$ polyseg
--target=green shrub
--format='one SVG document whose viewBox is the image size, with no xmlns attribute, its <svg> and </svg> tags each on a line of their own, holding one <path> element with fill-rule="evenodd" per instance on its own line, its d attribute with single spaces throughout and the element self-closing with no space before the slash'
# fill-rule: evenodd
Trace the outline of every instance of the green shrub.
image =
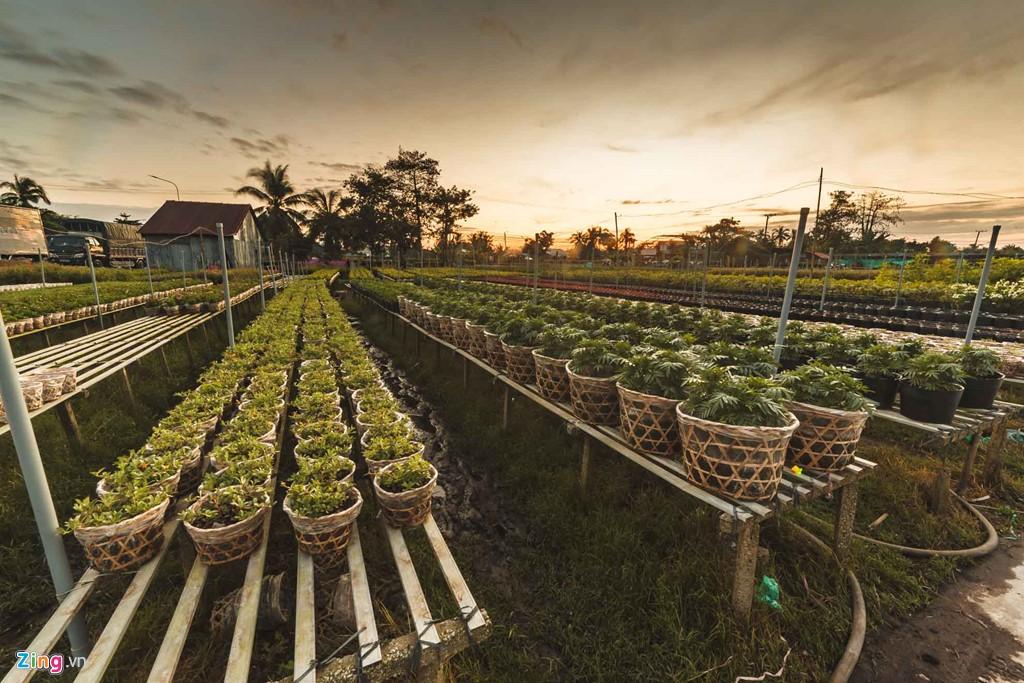
<svg viewBox="0 0 1024 683">
<path fill-rule="evenodd" d="M 426 485 L 433 476 L 433 468 L 427 461 L 420 457 L 415 457 L 403 462 L 391 464 L 379 473 L 377 480 L 381 488 L 388 492 L 397 493 L 412 490 Z"/>
<path fill-rule="evenodd" d="M 935 351 L 923 353 L 908 360 L 907 364 L 902 376 L 903 380 L 920 389 L 939 391 L 953 391 L 962 389 L 965 376 L 964 370 L 955 356 Z"/>
<path fill-rule="evenodd" d="M 688 379 L 685 389 L 686 393 L 681 409 L 686 413 L 702 419 L 734 425 L 749 426 L 779 427 L 788 424 L 790 416 L 783 403 L 792 398 L 791 392 L 777 380 L 768 378 L 735 376 L 728 369 L 717 366 L 707 366 Z"/>
<path fill-rule="evenodd" d="M 813 362 L 782 374 L 781 381 L 793 394 L 793 400 L 800 402 L 822 407 L 848 411 L 864 411 L 870 408 L 871 404 L 863 395 L 867 388 L 844 369 L 817 362 Z"/>
</svg>

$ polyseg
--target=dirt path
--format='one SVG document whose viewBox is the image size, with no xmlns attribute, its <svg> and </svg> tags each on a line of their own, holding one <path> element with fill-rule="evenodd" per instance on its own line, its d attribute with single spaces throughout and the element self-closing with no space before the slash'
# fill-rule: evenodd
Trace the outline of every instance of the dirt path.
<svg viewBox="0 0 1024 683">
<path fill-rule="evenodd" d="M 926 610 L 900 626 L 869 638 L 851 683 L 925 683 L 1018 683 L 1024 680 L 1024 542 L 1003 543 L 990 558 L 962 574 L 956 582 L 943 589 L 938 600 Z"/>
</svg>

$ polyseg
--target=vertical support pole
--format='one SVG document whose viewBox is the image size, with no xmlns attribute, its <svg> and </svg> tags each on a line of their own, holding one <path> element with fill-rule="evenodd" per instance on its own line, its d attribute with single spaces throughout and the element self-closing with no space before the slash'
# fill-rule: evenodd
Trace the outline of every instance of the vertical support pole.
<svg viewBox="0 0 1024 683">
<path fill-rule="evenodd" d="M 904 251 L 902 257 L 898 277 L 897 290 L 895 295 L 894 308 L 899 306 L 904 278 L 904 275 L 907 257 L 906 251 Z"/>
<path fill-rule="evenodd" d="M 164 368 L 168 378 L 172 378 L 173 374 L 170 367 L 164 346 L 160 346 L 160 351 Z"/>
<path fill-rule="evenodd" d="M 260 297 L 261 311 L 265 311 L 266 307 L 264 288 L 262 261 L 262 248 L 260 238 L 257 234 L 256 248 L 257 258 L 258 281 Z"/>
<path fill-rule="evenodd" d="M 44 286 L 46 285 L 46 281 L 44 260 L 40 249 L 37 248 L 37 253 L 40 266 L 41 276 L 41 281 Z"/>
<path fill-rule="evenodd" d="M 535 234 L 534 251 L 534 269 L 533 298 L 533 303 L 537 303 L 537 291 L 539 276 L 539 234 Z"/>
<path fill-rule="evenodd" d="M 59 523 L 27 407 L 22 391 L 10 343 L 3 320 L 0 314 L 0 395 L 6 408 L 7 417 L 12 437 L 47 563 L 58 599 L 72 589 L 75 584 L 59 527 Z M 90 650 L 83 614 L 79 613 L 70 624 L 67 631 L 74 654 L 85 655 Z"/>
<path fill-rule="evenodd" d="M 943 457 L 940 467 L 933 480 L 931 498 L 931 508 L 933 513 L 939 515 L 943 515 L 948 512 L 950 501 L 950 475 Z"/>
<path fill-rule="evenodd" d="M 73 450 L 78 451 L 82 449 L 82 437 L 80 428 L 76 417 L 70 404 L 70 400 L 65 400 L 58 405 L 57 409 L 57 413 L 69 442 Z"/>
<path fill-rule="evenodd" d="M 584 435 L 582 446 L 580 471 L 579 480 L 581 489 L 586 490 L 589 474 L 591 453 L 592 445 L 590 435 Z"/>
<path fill-rule="evenodd" d="M 228 265 L 223 228 L 223 223 L 217 223 L 216 226 L 219 244 L 220 254 L 222 269 L 222 280 L 225 308 L 225 313 L 228 335 L 228 346 L 232 348 L 235 344 L 234 328 L 229 280 Z"/>
<path fill-rule="evenodd" d="M 961 473 L 956 488 L 956 494 L 963 495 L 967 490 L 973 481 L 973 469 L 982 440 L 982 436 L 980 433 L 972 434 L 972 439 L 965 457 Z"/>
<path fill-rule="evenodd" d="M 130 380 L 127 371 L 127 367 L 123 367 L 121 370 L 122 377 L 127 395 L 134 410 L 138 408 Z"/>
<path fill-rule="evenodd" d="M 732 592 L 732 604 L 734 615 L 740 622 L 749 620 L 753 600 L 757 562 L 757 552 L 759 541 L 759 534 L 760 522 L 754 521 L 749 521 L 742 523 L 735 523 L 739 525 L 735 531 L 736 553 Z"/>
<path fill-rule="evenodd" d="M 983 481 L 986 486 L 998 486 L 1001 481 L 1001 475 L 1003 463 L 1003 452 L 1007 438 L 1008 418 L 1004 416 L 994 424 L 992 434 L 986 449 L 985 466 L 983 476 Z"/>
<path fill-rule="evenodd" d="M 592 241 L 591 250 L 591 256 L 589 264 L 589 294 L 593 296 L 593 277 L 595 254 L 596 243 Z"/>
<path fill-rule="evenodd" d="M 787 282 L 776 337 L 773 356 L 776 363 L 780 361 L 785 338 L 785 332 L 794 292 L 809 211 L 809 207 L 803 207 L 800 212 L 800 216 L 797 231 L 793 241 L 793 246 Z"/>
<path fill-rule="evenodd" d="M 183 250 L 181 253 L 181 266 L 183 287 L 187 286 L 186 264 L 185 259 L 185 254 Z"/>
<path fill-rule="evenodd" d="M 468 359 L 463 355 L 461 356 L 462 362 L 462 382 L 464 388 L 468 388 Z"/>
<path fill-rule="evenodd" d="M 278 291 L 278 287 L 277 278 L 273 272 L 274 268 L 274 263 L 273 248 L 271 243 L 268 247 L 268 258 L 271 271 L 270 273 L 272 280 L 273 287 L 275 295 L 276 295 Z M 262 253 L 261 258 L 262 260 Z"/>
<path fill-rule="evenodd" d="M 819 310 L 823 312 L 826 299 L 829 284 L 830 276 L 833 260 L 833 256 L 834 248 L 830 247 L 828 253 L 828 259 L 825 268 L 825 272 L 823 280 L 822 290 Z"/>
<path fill-rule="evenodd" d="M 502 429 L 507 431 L 508 425 L 509 412 L 510 404 L 510 389 L 508 385 L 504 385 L 502 416 Z"/>
<path fill-rule="evenodd" d="M 844 565 L 848 559 L 851 544 L 858 498 L 858 490 L 859 482 L 854 481 L 838 489 L 837 493 L 838 503 L 835 514 L 833 548 L 840 563 Z"/>
<path fill-rule="evenodd" d="M 151 299 L 155 293 L 152 277 L 151 270 L 150 259 L 148 251 L 148 242 L 144 242 L 145 260 L 146 268 L 147 272 L 147 276 Z"/>
<path fill-rule="evenodd" d="M 704 258 L 702 279 L 700 305 L 702 309 L 705 306 L 706 300 L 707 280 L 710 261 L 710 243 L 706 243 L 704 250 Z"/>
<path fill-rule="evenodd" d="M 964 256 L 962 252 L 958 256 L 956 269 L 955 274 L 955 281 L 958 285 L 961 279 Z"/>
<path fill-rule="evenodd" d="M 990 273 L 991 265 L 994 255 L 999 234 L 1001 229 L 1001 225 L 994 225 L 992 231 L 980 279 L 978 284 L 978 288 L 971 314 L 965 339 L 965 344 L 970 344 L 973 337 L 983 301 Z"/>
<path fill-rule="evenodd" d="M 90 272 L 94 297 L 94 301 L 97 308 L 97 315 L 100 328 L 104 330 L 104 324 L 99 295 L 94 265 L 91 253 L 91 247 L 87 242 L 86 247 L 86 255 Z"/>
</svg>

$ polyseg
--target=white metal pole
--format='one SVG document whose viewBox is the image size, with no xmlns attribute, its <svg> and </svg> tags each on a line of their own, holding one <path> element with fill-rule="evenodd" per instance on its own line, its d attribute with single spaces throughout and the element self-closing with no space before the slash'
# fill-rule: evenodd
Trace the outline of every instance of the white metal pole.
<svg viewBox="0 0 1024 683">
<path fill-rule="evenodd" d="M 780 361 L 785 339 L 785 332 L 795 287 L 808 215 L 809 215 L 809 207 L 802 207 L 798 227 L 794 240 L 787 282 L 777 331 L 773 356 L 776 363 Z"/>
<path fill-rule="evenodd" d="M 904 250 L 902 257 L 898 278 L 897 290 L 895 295 L 894 308 L 899 306 L 904 278 L 904 274 L 906 263 L 907 254 Z"/>
<path fill-rule="evenodd" d="M 257 259 L 258 279 L 260 295 L 261 311 L 265 311 L 266 307 L 264 288 L 262 260 L 262 246 L 259 236 L 257 235 L 256 247 Z"/>
<path fill-rule="evenodd" d="M 994 225 L 991 232 L 990 240 L 979 283 L 965 339 L 965 344 L 970 344 L 973 337 L 983 301 L 986 287 L 989 278 L 991 265 L 995 252 L 1001 225 Z"/>
<path fill-rule="evenodd" d="M 705 307 L 708 272 L 710 260 L 710 242 L 705 244 L 704 253 L 703 275 L 702 276 L 700 307 Z"/>
<path fill-rule="evenodd" d="M 825 269 L 825 274 L 823 279 L 823 283 L 820 303 L 819 310 L 823 312 L 826 299 L 829 283 L 830 275 L 833 259 L 833 254 L 834 248 L 829 247 L 828 258 Z"/>
<path fill-rule="evenodd" d="M 148 251 L 148 242 L 144 242 L 145 259 L 146 265 L 147 275 L 151 297 L 152 298 L 155 294 L 152 278 L 151 271 L 150 259 Z"/>
<path fill-rule="evenodd" d="M 45 286 L 46 282 L 44 260 L 41 253 L 41 249 L 37 248 L 37 252 L 40 266 L 41 274 L 41 280 L 43 285 Z"/>
<path fill-rule="evenodd" d="M 59 601 L 74 587 L 75 583 L 59 528 L 59 524 L 38 446 L 22 391 L 14 357 L 3 321 L 0 314 L 0 392 L 20 466 L 47 563 Z M 70 623 L 67 630 L 73 652 L 76 656 L 88 654 L 89 646 L 83 613 L 79 613 Z"/>
<path fill-rule="evenodd" d="M 218 236 L 222 270 L 222 279 L 225 307 L 225 312 L 228 335 L 228 344 L 230 348 L 235 345 L 232 309 L 228 270 L 229 270 L 223 228 L 223 223 L 216 223 L 217 234 Z"/>
<path fill-rule="evenodd" d="M 97 314 L 100 327 L 103 329 L 104 325 L 98 289 L 94 265 L 91 253 L 91 246 L 86 240 L 86 256 L 91 276 L 95 304 L 97 308 Z"/>
<path fill-rule="evenodd" d="M 181 253 L 181 264 L 183 283 L 183 287 L 187 286 L 186 265 L 185 258 L 185 254 L 184 249 Z"/>
</svg>

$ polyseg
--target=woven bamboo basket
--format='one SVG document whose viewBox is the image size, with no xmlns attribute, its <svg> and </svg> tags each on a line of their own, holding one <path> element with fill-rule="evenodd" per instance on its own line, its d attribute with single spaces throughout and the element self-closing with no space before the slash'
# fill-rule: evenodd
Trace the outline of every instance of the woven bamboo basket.
<svg viewBox="0 0 1024 683">
<path fill-rule="evenodd" d="M 483 325 L 478 325 L 466 322 L 467 336 L 467 351 L 472 355 L 483 360 L 487 360 L 487 351 L 485 333 L 485 329 Z"/>
<path fill-rule="evenodd" d="M 406 297 L 399 295 L 396 298 L 399 313 L 403 316 L 408 317 L 408 303 Z"/>
<path fill-rule="evenodd" d="M 451 340 L 454 345 L 463 350 L 468 350 L 468 332 L 466 325 L 468 321 L 458 318 L 451 318 L 449 324 L 452 338 Z"/>
<path fill-rule="evenodd" d="M 799 425 L 793 434 L 788 447 L 786 465 L 796 465 L 811 470 L 830 472 L 841 470 L 853 462 L 857 446 L 868 417 L 868 412 L 838 410 L 792 401 L 786 405 L 799 421 Z"/>
<path fill-rule="evenodd" d="M 453 319 L 449 316 L 442 315 L 438 317 L 438 333 L 441 339 L 449 343 L 454 343 L 453 330 L 452 331 Z"/>
<path fill-rule="evenodd" d="M 774 499 L 785 466 L 787 446 L 799 423 L 796 417 L 790 414 L 790 423 L 782 427 L 737 426 L 706 420 L 687 414 L 679 406 L 676 410 L 682 445 L 682 459 L 687 468 L 687 477 L 700 487 L 720 493 L 737 500 L 764 502 Z"/>
<path fill-rule="evenodd" d="M 532 353 L 535 366 L 535 379 L 538 389 L 542 396 L 556 402 L 563 402 L 568 400 L 570 391 L 569 380 L 566 369 L 568 359 L 560 359 L 544 356 L 535 349 Z"/>
<path fill-rule="evenodd" d="M 658 456 L 673 457 L 679 450 L 679 434 L 675 411 L 678 400 L 643 393 L 628 389 L 616 383 L 619 399 L 620 421 L 620 430 L 627 443 L 632 447 L 642 452 Z"/>
<path fill-rule="evenodd" d="M 357 518 L 364 503 L 358 488 L 353 487 L 357 500 L 351 507 L 340 512 L 315 518 L 304 516 L 294 512 L 291 507 L 289 497 L 285 497 L 283 508 L 291 521 L 299 548 L 311 556 L 327 558 L 338 555 L 347 547 L 352 524 Z"/>
<path fill-rule="evenodd" d="M 162 490 L 166 492 L 170 495 L 175 495 L 178 489 L 181 475 L 181 469 L 175 474 L 160 481 L 150 485 L 146 488 L 153 493 Z M 98 497 L 109 495 L 112 491 L 107 485 L 106 479 L 100 479 L 97 483 L 95 490 Z"/>
<path fill-rule="evenodd" d="M 425 449 L 425 445 L 417 441 L 414 441 L 417 447 L 415 451 L 406 456 L 400 458 L 388 460 L 372 460 L 364 457 L 369 473 L 371 477 L 385 467 L 391 464 L 408 460 L 413 457 L 418 456 L 423 456 Z M 368 434 L 364 434 L 360 441 L 361 447 L 366 448 Z"/>
<path fill-rule="evenodd" d="M 377 500 L 386 523 L 393 528 L 411 528 L 421 525 L 431 510 L 432 494 L 436 484 L 438 474 L 436 469 L 431 465 L 432 478 L 427 483 L 420 487 L 399 493 L 393 493 L 383 490 L 378 483 L 378 477 L 374 476 L 374 488 Z"/>
<path fill-rule="evenodd" d="M 163 521 L 170 503 L 170 499 L 165 499 L 161 504 L 127 520 L 111 525 L 80 528 L 74 531 L 75 537 L 82 545 L 91 566 L 99 572 L 108 573 L 127 571 L 136 569 L 155 556 L 164 543 Z"/>
<path fill-rule="evenodd" d="M 505 372 L 513 380 L 521 384 L 530 384 L 536 381 L 536 373 L 533 352 L 536 347 L 528 347 L 508 345 L 502 339 L 501 344 L 504 352 L 506 361 Z"/>
<path fill-rule="evenodd" d="M 175 497 L 181 497 L 195 490 L 201 482 L 205 471 L 206 459 L 203 454 L 203 446 L 196 446 L 190 453 L 188 459 L 181 466 Z"/>
<path fill-rule="evenodd" d="M 598 425 L 619 426 L 620 420 L 620 411 L 619 400 L 615 378 L 599 378 L 583 376 L 575 373 L 570 362 L 565 369 L 569 379 L 570 398 L 575 414 L 582 419 L 592 424 Z"/>
<path fill-rule="evenodd" d="M 271 508 L 268 506 L 246 519 L 236 523 L 222 527 L 207 529 L 196 527 L 187 522 L 183 523 L 194 544 L 199 560 L 208 565 L 217 565 L 248 557 L 261 543 L 265 524 Z M 197 506 L 204 500 L 201 498 L 192 505 Z"/>
<path fill-rule="evenodd" d="M 500 335 L 484 330 L 486 360 L 495 370 L 504 371 L 506 367 L 506 361 L 505 352 L 501 342 Z"/>
</svg>

